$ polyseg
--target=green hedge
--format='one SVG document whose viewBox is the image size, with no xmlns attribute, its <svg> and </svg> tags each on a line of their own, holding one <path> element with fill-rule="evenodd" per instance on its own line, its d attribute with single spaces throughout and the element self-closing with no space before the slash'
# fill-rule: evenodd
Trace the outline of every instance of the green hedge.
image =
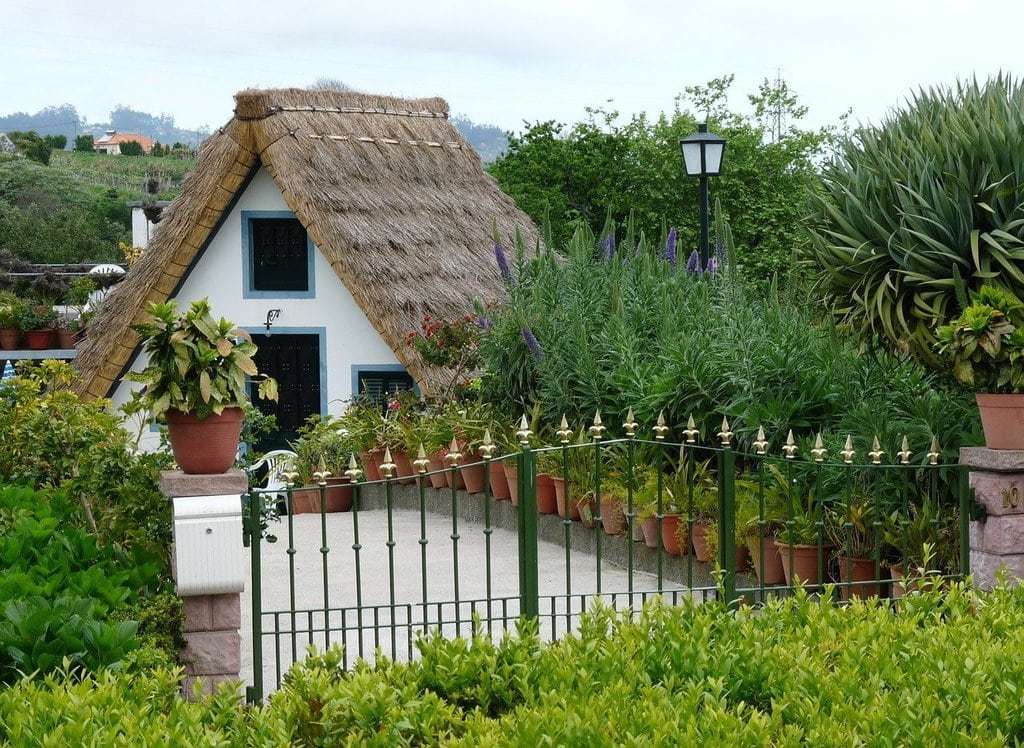
<svg viewBox="0 0 1024 748">
<path fill-rule="evenodd" d="M 175 678 L 164 671 L 118 677 L 108 672 L 83 682 L 57 677 L 22 683 L 0 694 L 0 737 L 18 745 L 89 743 L 231 745 L 449 744 L 466 745 L 967 745 L 1000 746 L 1024 739 L 1024 659 L 1019 656 L 1020 632 L 1024 630 L 1024 590 L 1001 588 L 987 595 L 956 584 L 944 592 L 926 592 L 908 597 L 896 614 L 882 604 L 856 602 L 847 608 L 818 604 L 802 596 L 734 614 L 713 603 L 672 608 L 652 604 L 632 622 L 604 609 L 586 617 L 579 635 L 545 646 L 530 632 L 496 645 L 483 637 L 470 642 L 433 639 L 419 643 L 423 658 L 410 666 L 386 663 L 343 674 L 337 652 L 313 658 L 290 674 L 284 687 L 261 709 L 235 708 L 226 694 L 192 705 L 175 699 Z"/>
</svg>

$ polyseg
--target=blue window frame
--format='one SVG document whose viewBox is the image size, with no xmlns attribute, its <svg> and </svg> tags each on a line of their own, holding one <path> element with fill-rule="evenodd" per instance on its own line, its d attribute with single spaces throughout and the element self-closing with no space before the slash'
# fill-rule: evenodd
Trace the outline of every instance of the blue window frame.
<svg viewBox="0 0 1024 748">
<path fill-rule="evenodd" d="M 290 224 L 298 220 L 292 211 L 241 211 L 241 224 L 243 285 L 243 298 L 271 299 L 288 298 L 315 298 L 315 246 L 303 226 L 301 230 L 305 236 L 305 257 L 293 252 L 289 259 L 293 262 L 305 261 L 305 284 L 295 282 L 297 274 L 301 276 L 301 270 L 292 266 L 287 269 L 293 272 L 280 273 L 263 266 L 257 267 L 258 253 L 268 251 L 265 245 L 256 246 L 262 235 L 272 228 L 275 221 L 288 222 L 289 226 L 282 225 L 281 229 L 295 229 Z M 287 241 L 293 240 L 295 232 L 285 230 L 278 233 Z M 274 277 L 282 278 L 283 284 L 281 288 L 273 288 Z"/>
</svg>

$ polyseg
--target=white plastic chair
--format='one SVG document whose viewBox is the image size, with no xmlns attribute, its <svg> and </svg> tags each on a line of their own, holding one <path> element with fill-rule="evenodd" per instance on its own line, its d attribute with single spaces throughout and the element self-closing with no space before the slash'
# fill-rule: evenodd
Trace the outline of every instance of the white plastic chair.
<svg viewBox="0 0 1024 748">
<path fill-rule="evenodd" d="M 297 457 L 296 453 L 289 450 L 274 450 L 267 453 L 258 461 L 247 468 L 247 472 L 252 476 L 265 465 L 267 472 L 265 485 L 259 488 L 267 494 L 277 492 L 278 497 L 284 497 L 287 481 L 283 474 L 293 470 Z"/>
</svg>

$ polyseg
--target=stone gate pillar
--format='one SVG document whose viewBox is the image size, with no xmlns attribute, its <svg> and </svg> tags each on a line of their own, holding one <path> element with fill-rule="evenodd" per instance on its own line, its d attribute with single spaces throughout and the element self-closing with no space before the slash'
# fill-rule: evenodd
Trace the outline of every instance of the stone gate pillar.
<svg viewBox="0 0 1024 748">
<path fill-rule="evenodd" d="M 183 602 L 186 646 L 181 654 L 187 675 L 182 683 L 185 696 L 191 696 L 194 681 L 201 679 L 204 694 L 212 692 L 220 683 L 239 680 L 241 657 L 240 623 L 241 619 L 241 593 L 244 588 L 244 557 L 242 543 L 242 494 L 248 490 L 247 475 L 239 470 L 233 470 L 223 474 L 209 475 L 189 475 L 177 470 L 161 472 L 160 484 L 161 492 L 173 502 L 174 534 L 171 563 L 177 591 Z"/>
<path fill-rule="evenodd" d="M 987 517 L 970 523 L 970 570 L 977 585 L 987 589 L 994 585 L 997 570 L 1004 567 L 1013 578 L 1024 579 L 1024 450 L 996 450 L 983 447 L 965 447 L 960 449 L 960 463 L 970 467 L 970 486 L 974 489 L 976 501 L 984 507 Z"/>
</svg>

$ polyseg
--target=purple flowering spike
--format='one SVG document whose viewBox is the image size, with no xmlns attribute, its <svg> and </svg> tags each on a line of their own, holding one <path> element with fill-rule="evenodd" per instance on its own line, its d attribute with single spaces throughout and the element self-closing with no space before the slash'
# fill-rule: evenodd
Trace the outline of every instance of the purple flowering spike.
<svg viewBox="0 0 1024 748">
<path fill-rule="evenodd" d="M 701 267 L 701 260 L 698 252 L 695 248 L 690 255 L 686 267 L 687 273 L 700 276 L 702 272 Z"/>
<path fill-rule="evenodd" d="M 610 262 L 614 256 L 615 248 L 615 238 L 614 233 L 609 233 L 602 242 L 604 250 L 604 258 L 606 262 Z"/>
<path fill-rule="evenodd" d="M 512 274 L 507 257 L 500 243 L 494 243 L 494 252 L 501 276 L 507 282 L 511 282 L 512 278 Z"/>
<path fill-rule="evenodd" d="M 493 327 L 493 322 L 488 316 L 481 315 L 476 318 L 475 322 L 478 328 L 485 332 L 490 331 Z"/>
<path fill-rule="evenodd" d="M 677 241 L 677 232 L 674 227 L 670 229 L 667 239 L 665 249 L 665 258 L 671 267 L 675 268 L 677 261 L 676 245 Z"/>
<path fill-rule="evenodd" d="M 717 256 L 713 256 L 709 258 L 705 271 L 705 273 L 712 276 L 716 274 L 719 268 L 719 261 Z"/>
<path fill-rule="evenodd" d="M 521 327 L 521 334 L 527 347 L 533 355 L 535 359 L 539 361 L 544 358 L 544 353 L 538 341 L 532 332 L 529 327 Z"/>
</svg>

